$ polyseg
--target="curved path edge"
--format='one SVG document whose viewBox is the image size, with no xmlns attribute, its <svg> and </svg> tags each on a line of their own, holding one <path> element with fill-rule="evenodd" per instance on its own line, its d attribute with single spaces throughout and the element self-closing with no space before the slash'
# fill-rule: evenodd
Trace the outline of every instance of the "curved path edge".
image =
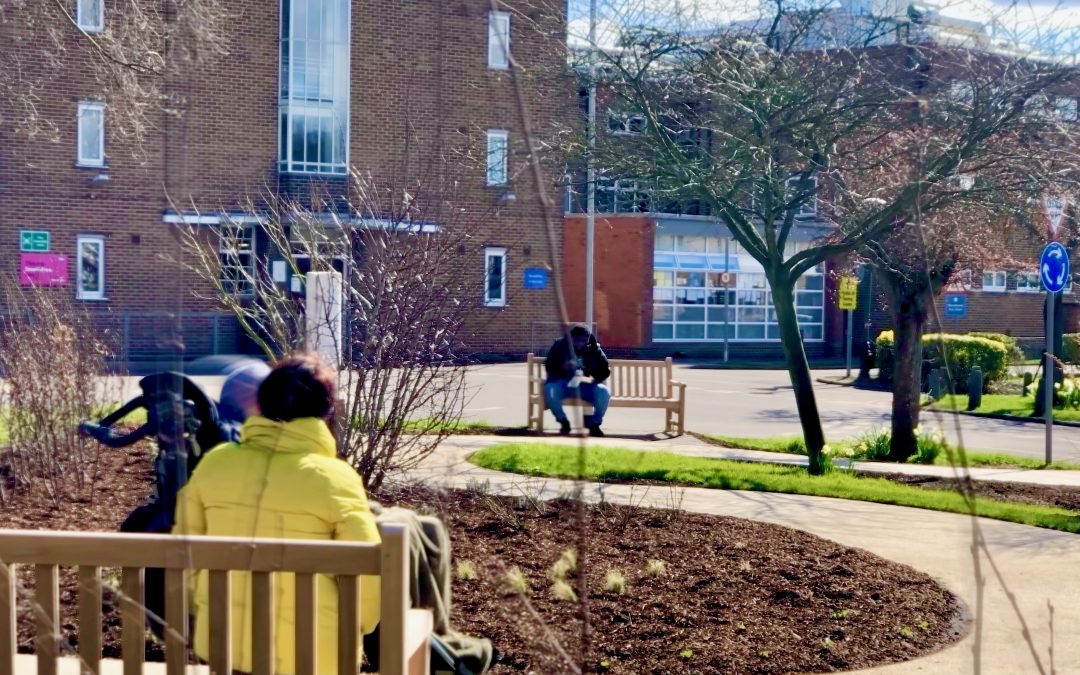
<svg viewBox="0 0 1080 675">
<path fill-rule="evenodd" d="M 410 472 L 410 477 L 431 484 L 460 488 L 481 482 L 494 494 L 523 494 L 550 499 L 581 487 L 584 498 L 595 502 L 601 497 L 610 502 L 667 508 L 674 506 L 696 513 L 737 517 L 794 528 L 910 566 L 935 578 L 963 602 L 973 622 L 963 638 L 939 651 L 907 662 L 890 664 L 858 672 L 894 675 L 914 673 L 1080 673 L 1080 640 L 1072 639 L 1080 624 L 1080 536 L 1018 524 L 926 510 L 830 498 L 758 492 L 597 484 L 529 477 L 483 469 L 468 462 L 470 452 L 503 440 L 456 436 L 444 442 L 435 453 Z M 976 584 L 972 542 L 977 530 L 986 544 L 978 560 L 985 584 Z M 1024 640 L 1025 626 L 1032 639 Z"/>
</svg>

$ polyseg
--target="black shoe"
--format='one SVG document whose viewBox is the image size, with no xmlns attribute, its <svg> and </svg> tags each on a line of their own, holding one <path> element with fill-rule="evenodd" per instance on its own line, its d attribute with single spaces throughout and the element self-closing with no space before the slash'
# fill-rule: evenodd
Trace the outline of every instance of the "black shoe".
<svg viewBox="0 0 1080 675">
<path fill-rule="evenodd" d="M 601 425 L 590 425 L 588 428 L 590 437 L 604 437 L 605 435 L 600 426 Z"/>
<path fill-rule="evenodd" d="M 569 420 L 561 420 L 560 423 L 560 435 L 566 436 L 570 435 L 571 431 L 571 426 Z"/>
</svg>

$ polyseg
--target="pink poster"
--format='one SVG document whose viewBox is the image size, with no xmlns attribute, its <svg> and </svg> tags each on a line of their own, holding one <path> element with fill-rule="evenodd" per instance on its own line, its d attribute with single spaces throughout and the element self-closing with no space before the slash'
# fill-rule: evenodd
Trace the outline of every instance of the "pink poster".
<svg viewBox="0 0 1080 675">
<path fill-rule="evenodd" d="M 68 259 L 66 255 L 50 253 L 20 253 L 20 285 L 41 287 L 48 286 L 68 286 Z"/>
</svg>

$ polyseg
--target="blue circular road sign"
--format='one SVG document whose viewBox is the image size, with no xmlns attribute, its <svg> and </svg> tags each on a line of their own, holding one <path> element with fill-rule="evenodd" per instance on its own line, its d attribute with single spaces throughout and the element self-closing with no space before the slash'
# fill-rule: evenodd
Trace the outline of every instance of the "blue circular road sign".
<svg viewBox="0 0 1080 675">
<path fill-rule="evenodd" d="M 1040 260 L 1040 275 L 1044 288 L 1051 293 L 1061 292 L 1069 283 L 1071 271 L 1068 253 L 1064 246 L 1057 242 L 1052 242 L 1043 250 Z"/>
</svg>

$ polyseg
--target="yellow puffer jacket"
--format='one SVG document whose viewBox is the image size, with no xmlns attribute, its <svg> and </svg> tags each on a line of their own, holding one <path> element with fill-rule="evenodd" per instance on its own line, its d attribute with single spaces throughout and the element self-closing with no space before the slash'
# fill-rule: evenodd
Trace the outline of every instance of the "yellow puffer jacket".
<svg viewBox="0 0 1080 675">
<path fill-rule="evenodd" d="M 376 542 L 381 541 L 360 477 L 350 466 L 336 457 L 336 444 L 324 421 L 308 417 L 284 423 L 253 416 L 244 424 L 240 443 L 221 445 L 205 456 L 179 496 L 174 534 Z M 276 574 L 275 581 L 276 645 L 276 674 L 295 674 L 295 587 L 293 574 Z M 234 670 L 252 671 L 251 578 L 249 573 L 232 573 L 232 649 Z M 318 673 L 328 675 L 337 673 L 337 590 L 334 578 L 318 577 Z M 209 656 L 209 625 L 208 572 L 202 571 L 196 576 L 194 602 L 196 655 L 206 660 Z M 361 577 L 361 623 L 364 634 L 373 631 L 379 619 L 379 578 Z"/>
</svg>

